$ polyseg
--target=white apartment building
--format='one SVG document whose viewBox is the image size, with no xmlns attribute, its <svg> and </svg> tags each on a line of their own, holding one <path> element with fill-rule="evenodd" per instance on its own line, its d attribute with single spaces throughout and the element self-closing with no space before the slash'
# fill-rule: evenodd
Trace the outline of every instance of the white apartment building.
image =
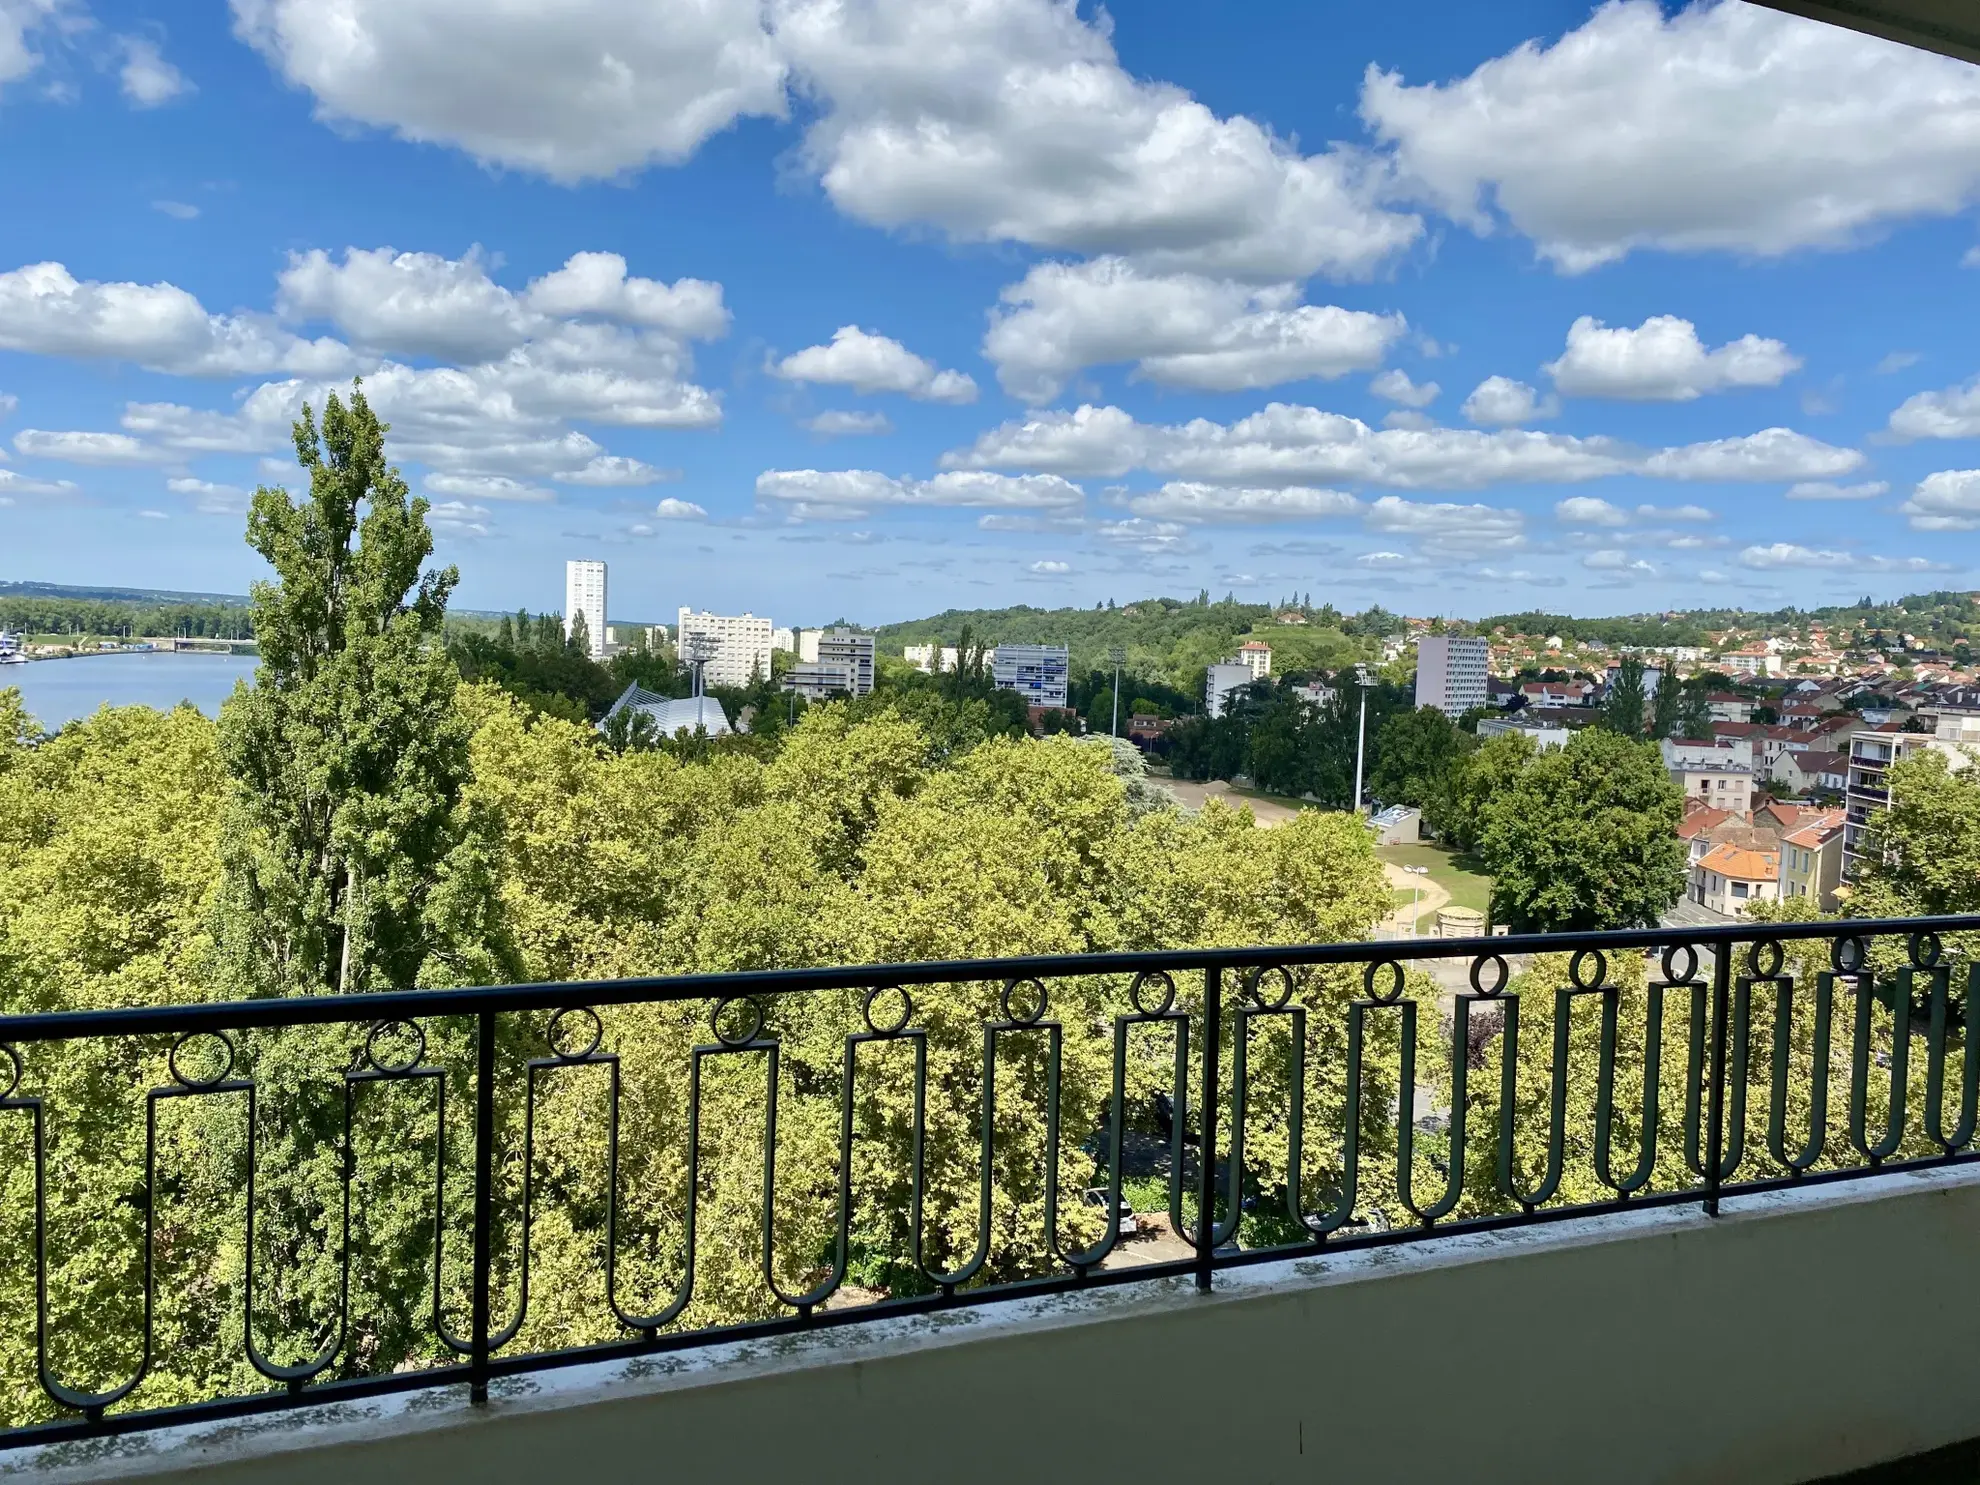
<svg viewBox="0 0 1980 1485">
<path fill-rule="evenodd" d="M 1920 708 L 1920 718 L 1935 725 L 1933 734 L 1859 730 L 1849 738 L 1847 783 L 1845 792 L 1844 871 L 1853 877 L 1861 851 L 1861 837 L 1873 813 L 1890 807 L 1887 774 L 1890 764 L 1929 747 L 1946 755 L 1948 768 L 1957 772 L 1980 760 L 1980 717 L 1963 708 Z"/>
<path fill-rule="evenodd" d="M 566 639 L 570 638 L 579 614 L 585 619 L 589 655 L 595 659 L 604 657 L 609 641 L 607 622 L 607 565 L 602 559 L 573 559 L 566 563 L 566 594 L 564 610 L 564 627 Z"/>
<path fill-rule="evenodd" d="M 1427 634 L 1417 641 L 1416 706 L 1435 706 L 1454 720 L 1471 708 L 1487 705 L 1489 642 L 1485 638 Z"/>
<path fill-rule="evenodd" d="M 925 673 L 946 672 L 956 670 L 958 663 L 958 648 L 953 646 L 938 646 L 932 643 L 904 646 L 904 660 Z"/>
<path fill-rule="evenodd" d="M 790 627 L 779 627 L 772 630 L 772 648 L 777 652 L 795 653 L 797 648 L 796 631 Z"/>
<path fill-rule="evenodd" d="M 1234 692 L 1252 683 L 1256 678 L 1249 666 L 1237 662 L 1227 662 L 1207 667 L 1204 699 L 1206 715 L 1213 719 L 1222 717 Z"/>
<path fill-rule="evenodd" d="M 709 651 L 704 670 L 705 686 L 746 687 L 757 676 L 768 677 L 771 673 L 774 625 L 770 619 L 746 612 L 739 616 L 723 616 L 682 606 L 678 611 L 677 644 L 682 660 L 689 658 L 696 639 L 705 643 Z"/>
<path fill-rule="evenodd" d="M 1069 648 L 1064 645 L 1025 644 L 1004 644 L 996 647 L 991 656 L 992 676 L 996 687 L 1017 692 L 1033 707 L 1063 708 L 1067 705 L 1069 674 Z"/>
<path fill-rule="evenodd" d="M 1272 653 L 1270 645 L 1252 640 L 1240 646 L 1235 662 L 1248 668 L 1253 680 L 1270 677 Z"/>
<path fill-rule="evenodd" d="M 838 694 L 864 697 L 874 689 L 874 635 L 841 628 L 818 631 L 815 658 L 801 661 L 784 674 L 784 688 L 819 701 Z"/>
<path fill-rule="evenodd" d="M 800 663 L 816 663 L 819 658 L 819 642 L 821 631 L 816 629 L 798 629 L 793 631 L 795 640 L 795 653 Z"/>
</svg>

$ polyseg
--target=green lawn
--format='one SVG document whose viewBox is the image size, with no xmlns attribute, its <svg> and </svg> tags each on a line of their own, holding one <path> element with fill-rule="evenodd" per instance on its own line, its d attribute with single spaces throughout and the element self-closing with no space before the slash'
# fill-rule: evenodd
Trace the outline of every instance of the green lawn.
<svg viewBox="0 0 1980 1485">
<path fill-rule="evenodd" d="M 1475 859 L 1443 847 L 1429 844 L 1377 846 L 1377 855 L 1385 861 L 1406 866 L 1428 866 L 1430 880 L 1442 886 L 1450 893 L 1452 905 L 1471 909 L 1489 916 L 1490 878 L 1482 873 Z"/>
</svg>

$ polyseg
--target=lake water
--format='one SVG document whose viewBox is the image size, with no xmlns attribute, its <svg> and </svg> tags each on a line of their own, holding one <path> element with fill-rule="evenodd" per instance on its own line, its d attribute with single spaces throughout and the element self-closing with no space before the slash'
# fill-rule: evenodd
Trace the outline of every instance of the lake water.
<svg viewBox="0 0 1980 1485">
<path fill-rule="evenodd" d="M 29 712 L 49 731 L 86 716 L 103 706 L 145 705 L 165 711 L 186 700 L 213 717 L 238 680 L 251 677 L 259 661 L 252 656 L 165 652 L 109 654 L 0 666 L 0 688 L 19 687 Z"/>
</svg>

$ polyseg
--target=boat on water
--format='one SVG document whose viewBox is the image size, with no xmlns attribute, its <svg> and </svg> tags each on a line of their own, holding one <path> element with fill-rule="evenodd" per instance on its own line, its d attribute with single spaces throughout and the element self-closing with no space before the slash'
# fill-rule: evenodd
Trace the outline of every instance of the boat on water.
<svg viewBox="0 0 1980 1485">
<path fill-rule="evenodd" d="M 9 664 L 26 664 L 28 658 L 22 649 L 18 636 L 0 629 L 0 665 Z"/>
</svg>

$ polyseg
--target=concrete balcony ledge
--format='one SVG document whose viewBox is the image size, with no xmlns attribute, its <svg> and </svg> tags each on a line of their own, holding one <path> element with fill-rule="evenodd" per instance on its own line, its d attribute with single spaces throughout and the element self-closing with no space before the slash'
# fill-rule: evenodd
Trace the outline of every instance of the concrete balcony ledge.
<svg viewBox="0 0 1980 1485">
<path fill-rule="evenodd" d="M 1715 1221 L 1693 1207 L 1650 1209 L 1221 1271 L 1212 1295 L 1173 1280 L 1013 1302 L 620 1363 L 548 1371 L 502 1383 L 484 1410 L 454 1389 L 0 1455 L 0 1481 L 20 1485 L 106 1480 L 243 1485 L 455 1480 L 536 1485 L 573 1479 L 1050 1481 L 1223 1468 L 1260 1480 L 1797 1482 L 1824 1478 L 1980 1436 L 1980 1361 L 1969 1328 L 1980 1301 L 1980 1169 L 1961 1167 L 1731 1199 Z"/>
</svg>

